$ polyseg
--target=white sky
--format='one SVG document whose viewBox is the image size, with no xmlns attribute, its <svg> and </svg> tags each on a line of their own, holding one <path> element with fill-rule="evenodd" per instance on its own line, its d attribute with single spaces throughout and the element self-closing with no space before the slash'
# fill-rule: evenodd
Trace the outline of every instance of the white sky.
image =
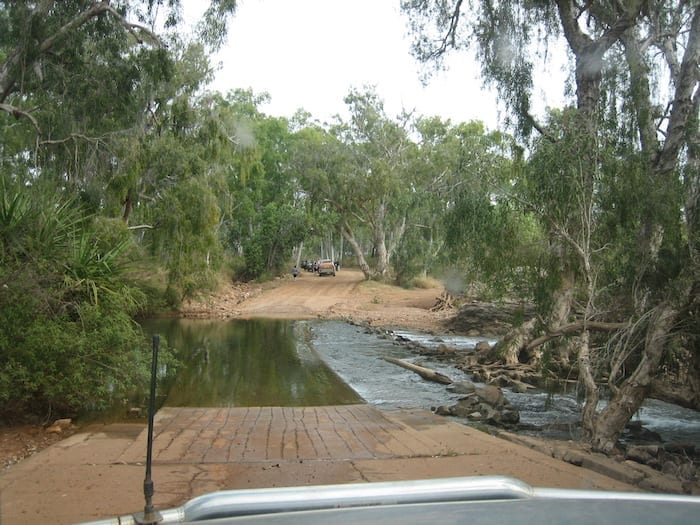
<svg viewBox="0 0 700 525">
<path fill-rule="evenodd" d="M 212 61 L 222 65 L 211 88 L 224 93 L 233 88 L 252 88 L 255 93 L 269 92 L 272 103 L 259 108 L 268 115 L 289 117 L 301 107 L 319 121 L 330 121 L 335 114 L 347 115 L 343 99 L 352 87 L 375 86 L 389 117 L 394 117 L 404 108 L 425 116 L 437 116 L 457 122 L 481 119 L 490 130 L 497 127 L 497 107 L 495 93 L 483 90 L 477 65 L 466 53 L 454 54 L 447 61 L 448 71 L 434 74 L 425 88 L 420 81 L 420 67 L 410 54 L 410 41 L 405 19 L 400 13 L 398 0 L 239 0 L 237 12 L 229 24 L 228 44 Z M 185 0 L 185 18 L 190 18 L 203 8 L 204 1 Z"/>
</svg>

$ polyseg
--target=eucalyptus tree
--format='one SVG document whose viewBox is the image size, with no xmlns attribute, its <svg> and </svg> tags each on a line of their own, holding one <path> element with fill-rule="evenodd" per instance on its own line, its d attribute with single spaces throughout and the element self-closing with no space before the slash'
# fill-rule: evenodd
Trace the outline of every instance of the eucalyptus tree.
<svg viewBox="0 0 700 525">
<path fill-rule="evenodd" d="M 167 176 L 151 178 L 157 185 L 144 182 L 161 160 L 188 174 L 206 171 L 176 159 L 173 128 L 166 120 L 184 113 L 189 104 L 178 104 L 177 96 L 185 97 L 188 88 L 178 75 L 180 45 L 176 30 L 180 15 L 180 1 L 143 1 L 0 2 L 0 237 L 3 248 L 0 258 L 0 301 L 3 305 L 0 326 L 0 356 L 5 365 L 0 377 L 1 413 L 73 414 L 88 402 L 100 407 L 113 394 L 119 394 L 147 373 L 142 338 L 132 318 L 147 302 L 125 263 L 143 258 L 130 229 L 130 218 L 151 219 L 159 199 L 196 211 L 194 222 L 216 221 L 215 207 L 205 206 L 211 193 L 201 179 L 187 178 L 180 186 L 167 186 Z M 207 45 L 218 45 L 226 16 L 236 7 L 233 1 L 213 1 L 202 26 Z M 173 207 L 161 206 L 161 215 L 174 221 Z M 170 146 L 148 140 L 156 136 L 172 142 Z M 156 151 L 167 151 L 169 155 L 157 156 Z"/>
<path fill-rule="evenodd" d="M 168 298 L 175 305 L 183 297 L 214 284 L 216 275 L 223 261 L 223 246 L 220 229 L 229 193 L 226 181 L 229 167 L 234 159 L 230 136 L 221 113 L 220 96 L 201 92 L 211 72 L 205 51 L 200 44 L 178 45 L 172 47 L 173 60 L 168 80 L 149 85 L 150 101 L 141 111 L 142 116 L 134 127 L 113 143 L 111 168 L 98 178 L 104 185 L 101 213 L 122 218 L 136 234 L 140 242 L 160 263 L 167 272 Z"/>
<path fill-rule="evenodd" d="M 81 173 L 74 174 L 105 148 L 109 134 L 130 128 L 136 118 L 143 118 L 141 109 L 149 103 L 149 84 L 165 75 L 171 60 L 165 42 L 178 38 L 175 29 L 181 22 L 179 1 L 98 1 L 83 0 L 71 2 L 0 2 L 0 112 L 25 120 L 36 130 L 38 146 L 58 146 L 54 150 L 68 149 L 74 160 L 72 165 L 64 168 L 72 178 L 89 176 Z M 205 41 L 213 45 L 221 43 L 227 17 L 235 8 L 234 0 L 214 0 L 207 11 L 200 32 Z M 81 141 L 86 144 L 84 154 L 76 158 Z M 162 26 L 164 35 L 157 34 Z M 46 163 L 54 161 L 50 155 Z"/>
<path fill-rule="evenodd" d="M 115 135 L 109 146 L 111 152 L 109 169 L 103 171 L 99 179 L 104 186 L 103 201 L 103 213 L 115 216 L 120 214 L 125 223 L 131 224 L 133 211 L 141 209 L 156 198 L 160 183 L 173 180 L 158 167 L 157 156 L 148 158 L 148 151 L 160 141 L 171 139 L 182 142 L 182 149 L 192 147 L 197 148 L 203 157 L 220 158 L 219 152 L 214 150 L 217 141 L 208 141 L 206 120 L 211 113 L 206 106 L 206 98 L 198 95 L 211 78 L 212 69 L 203 46 L 197 43 L 174 42 L 170 47 L 167 59 L 163 62 L 154 62 L 151 66 L 163 74 L 143 78 L 138 89 L 143 93 L 142 104 L 136 108 L 132 127 Z"/>
<path fill-rule="evenodd" d="M 459 185 L 454 159 L 459 156 L 459 147 L 452 148 L 450 131 L 453 127 L 449 121 L 444 121 L 438 117 L 419 117 L 412 123 L 413 129 L 411 135 L 415 143 L 407 158 L 405 171 L 412 174 L 412 184 L 405 202 L 408 219 L 406 231 L 400 242 L 392 260 L 393 271 L 398 283 L 407 284 L 416 276 L 425 276 L 441 262 L 445 238 L 443 224 L 444 214 L 450 205 L 451 197 L 450 189 Z"/>
<path fill-rule="evenodd" d="M 617 436 L 649 392 L 663 357 L 679 338 L 678 328 L 691 326 L 694 297 L 698 279 L 696 254 L 698 105 L 699 101 L 700 11 L 693 1 L 578 2 L 573 0 L 551 2 L 433 1 L 403 1 L 403 9 L 410 14 L 417 37 L 415 51 L 423 61 L 440 60 L 448 50 L 463 48 L 475 41 L 485 80 L 494 83 L 507 107 L 512 110 L 524 138 L 535 128 L 542 134 L 532 165 L 539 167 L 539 196 L 531 193 L 528 204 L 547 228 L 554 262 L 545 275 L 558 285 L 551 289 L 543 337 L 534 339 L 534 331 L 513 340 L 522 351 L 562 334 L 578 334 L 578 365 L 587 396 L 582 421 L 596 448 L 607 451 L 614 448 Z M 548 129 L 531 114 L 534 61 L 545 59 L 556 37 L 567 43 L 576 108 L 563 114 L 556 129 Z M 640 202 L 633 205 L 619 190 L 631 179 L 644 182 Z M 605 408 L 598 412 L 599 380 L 607 380 L 612 396 Z M 631 257 L 609 247 L 625 243 L 634 244 Z M 696 345 L 686 338 L 690 358 L 698 360 Z M 595 329 L 614 330 L 609 338 L 591 334 Z M 663 254 L 673 253 L 677 264 L 665 265 Z M 557 206 L 555 211 L 544 205 L 549 194 Z M 615 219 L 624 220 L 624 228 L 609 227 Z M 616 189 L 617 202 L 604 190 Z M 623 256 L 617 268 L 613 259 L 615 254 Z M 621 324 L 600 323 L 608 320 L 625 322 Z"/>
<path fill-rule="evenodd" d="M 387 276 L 391 257 L 405 232 L 408 208 L 406 204 L 410 191 L 408 164 L 408 152 L 413 146 L 408 137 L 405 124 L 391 120 L 384 112 L 383 103 L 372 89 L 368 88 L 363 91 L 351 90 L 345 100 L 350 110 L 350 121 L 339 120 L 329 129 L 305 121 L 295 134 L 292 143 L 291 167 L 299 182 L 299 195 L 313 221 L 313 234 L 322 238 L 328 237 L 337 231 L 348 242 L 366 278 Z"/>
<path fill-rule="evenodd" d="M 499 131 L 487 132 L 483 124 L 477 121 L 456 124 L 434 117 L 418 119 L 416 125 L 419 152 L 413 169 L 416 174 L 415 192 L 418 205 L 412 212 L 412 223 L 418 218 L 416 230 L 422 233 L 427 244 L 418 254 L 423 256 L 426 269 L 437 262 L 446 266 L 453 266 L 459 261 L 472 281 L 488 282 L 493 289 L 506 289 L 508 281 L 499 270 L 508 268 L 503 259 L 509 255 L 519 254 L 513 237 L 519 223 L 525 224 L 521 217 L 514 217 L 507 223 L 502 220 L 489 226 L 478 210 L 489 214 L 496 210 L 506 210 L 503 200 L 504 187 L 509 185 L 513 167 L 513 144 L 511 138 Z M 497 238 L 505 236 L 509 231 L 512 238 L 499 244 Z M 490 271 L 492 279 L 480 279 L 485 271 Z M 508 249 L 500 250 L 501 245 Z"/>
<path fill-rule="evenodd" d="M 10 157 L 23 159 L 32 168 L 32 177 L 52 178 L 61 189 L 80 196 L 93 210 L 114 215 L 122 205 L 122 218 L 128 222 L 137 197 L 140 173 L 132 161 L 144 136 L 159 133 L 162 128 L 163 112 L 180 107 L 178 101 L 192 94 L 211 73 L 205 52 L 216 48 L 225 34 L 225 20 L 236 9 L 233 0 L 213 0 L 198 27 L 198 44 L 187 45 L 181 38 L 181 3 L 177 1 L 122 1 L 114 2 L 81 0 L 74 2 L 0 2 L 0 105 L 3 137 L 15 136 L 11 149 L 5 147 L 3 163 Z"/>
<path fill-rule="evenodd" d="M 267 116 L 258 107 L 270 99 L 266 93 L 257 95 L 250 90 L 237 89 L 230 92 L 224 97 L 217 95 L 210 97 L 216 117 L 212 122 L 226 162 L 220 163 L 224 182 L 220 195 L 221 217 L 220 236 L 226 250 L 243 258 L 246 267 L 241 270 L 249 278 L 278 273 L 289 261 L 294 246 L 303 240 L 308 230 L 304 205 L 298 202 L 298 181 L 290 165 L 289 154 L 291 135 L 287 119 Z"/>
<path fill-rule="evenodd" d="M 340 216 L 332 198 L 338 190 L 336 186 L 338 174 L 350 171 L 351 154 L 349 146 L 344 143 L 333 133 L 317 123 L 311 122 L 302 115 L 301 121 L 297 125 L 289 144 L 289 159 L 290 175 L 296 182 L 295 202 L 305 210 L 308 218 L 308 237 L 311 242 L 318 243 L 318 250 L 313 246 L 315 256 L 320 254 L 325 247 L 330 255 L 332 246 L 324 245 L 325 241 L 340 234 Z M 361 249 L 360 250 L 360 266 L 369 268 Z"/>
<path fill-rule="evenodd" d="M 195 142 L 191 128 L 193 97 L 211 74 L 205 48 L 213 49 L 221 43 L 226 15 L 234 10 L 235 2 L 215 0 L 210 5 L 199 28 L 201 44 L 185 44 L 176 30 L 181 23 L 180 2 L 151 1 L 3 3 L 0 22 L 4 25 L 0 45 L 4 52 L 0 72 L 1 99 L 4 121 L 10 123 L 10 113 L 25 123 L 25 131 L 15 126 L 3 126 L 3 131 L 24 138 L 13 143 L 14 150 L 5 153 L 24 160 L 31 168 L 30 177 L 53 180 L 58 190 L 79 196 L 88 208 L 103 215 L 120 216 L 128 224 L 135 208 L 139 219 L 149 219 L 133 228 L 153 228 L 148 211 L 155 213 L 161 197 L 169 198 L 188 185 L 176 185 L 177 174 L 185 171 L 204 172 L 192 164 L 185 168 L 173 166 L 174 156 L 154 157 L 153 152 L 168 150 L 180 154 L 187 149 L 185 142 L 190 141 L 190 150 L 202 150 Z M 172 239 L 161 246 L 187 246 L 193 248 L 196 243 Z M 180 226 L 184 225 L 172 213 L 177 207 L 160 207 Z M 174 229 L 162 228 L 160 239 L 174 235 Z M 172 256 L 163 258 L 173 268 L 182 268 Z M 162 173 L 169 165 L 173 173 Z"/>
<path fill-rule="evenodd" d="M 390 260 L 405 232 L 407 224 L 407 202 L 411 195 L 411 174 L 408 168 L 409 153 L 414 146 L 407 133 L 409 115 L 405 115 L 394 121 L 386 115 L 382 102 L 374 91 L 368 88 L 363 91 L 353 90 L 346 96 L 345 101 L 350 111 L 350 121 L 342 123 L 333 130 L 341 141 L 349 147 L 351 160 L 344 166 L 348 169 L 328 175 L 333 177 L 327 201 L 339 216 L 341 233 L 351 246 L 360 263 L 361 268 L 366 278 L 374 277 L 385 278 L 390 268 Z M 375 264 L 371 270 L 357 235 L 360 228 L 366 230 L 370 237 Z"/>
</svg>

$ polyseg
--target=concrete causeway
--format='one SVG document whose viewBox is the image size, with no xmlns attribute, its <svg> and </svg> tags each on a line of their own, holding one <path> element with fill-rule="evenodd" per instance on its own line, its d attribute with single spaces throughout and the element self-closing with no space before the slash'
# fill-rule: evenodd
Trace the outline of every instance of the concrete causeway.
<svg viewBox="0 0 700 525">
<path fill-rule="evenodd" d="M 246 464 L 263 462 L 314 461 L 332 460 L 341 461 L 444 455 L 449 452 L 438 443 L 423 436 L 417 430 L 365 405 L 291 408 L 287 407 L 263 407 L 227 409 L 167 408 L 158 413 L 156 434 L 154 439 L 153 458 L 157 464 L 176 463 L 199 464 L 222 463 Z M 142 462 L 147 436 L 143 434 L 121 455 L 120 460 L 129 463 Z"/>
<path fill-rule="evenodd" d="M 156 414 L 153 450 L 154 505 L 160 509 L 173 508 L 198 495 L 217 490 L 302 485 L 310 485 L 480 475 L 511 475 L 533 486 L 630 491 L 636 488 L 582 467 L 578 467 L 532 449 L 494 436 L 425 411 L 380 411 L 368 405 L 312 407 L 196 408 L 165 407 Z M 130 514 L 144 509 L 143 487 L 147 432 L 143 424 L 115 424 L 90 427 L 23 461 L 0 475 L 0 524 L 7 525 L 30 523 L 73 523 Z"/>
</svg>

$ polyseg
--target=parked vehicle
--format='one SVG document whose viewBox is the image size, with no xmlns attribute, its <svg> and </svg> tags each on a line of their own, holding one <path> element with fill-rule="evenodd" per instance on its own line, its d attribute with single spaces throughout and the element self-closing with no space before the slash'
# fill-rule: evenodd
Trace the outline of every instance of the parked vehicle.
<svg viewBox="0 0 700 525">
<path fill-rule="evenodd" d="M 330 275 L 335 276 L 336 272 L 335 265 L 333 261 L 329 259 L 324 259 L 319 261 L 318 266 L 318 276 L 326 275 Z"/>
</svg>

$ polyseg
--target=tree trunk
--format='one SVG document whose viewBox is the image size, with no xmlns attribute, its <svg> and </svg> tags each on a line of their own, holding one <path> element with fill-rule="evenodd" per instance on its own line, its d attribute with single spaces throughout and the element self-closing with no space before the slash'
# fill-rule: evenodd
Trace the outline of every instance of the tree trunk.
<svg viewBox="0 0 700 525">
<path fill-rule="evenodd" d="M 585 389 L 585 401 L 582 413 L 582 425 L 584 430 L 589 436 L 594 434 L 596 412 L 600 397 L 600 393 L 596 382 L 590 355 L 590 335 L 588 330 L 584 330 L 581 335 L 580 346 L 578 354 L 579 372 L 579 377 L 582 381 Z"/>
<path fill-rule="evenodd" d="M 526 350 L 531 351 L 536 347 L 556 338 L 577 333 L 586 328 L 589 330 L 610 331 L 617 331 L 628 327 L 628 323 L 614 323 L 590 321 L 586 322 L 582 321 L 576 321 L 562 326 L 556 331 L 552 331 L 533 340 L 527 346 Z"/>
<path fill-rule="evenodd" d="M 564 35 L 576 60 L 576 89 L 578 113 L 575 132 L 580 133 L 584 183 L 583 188 L 593 188 L 598 163 L 595 155 L 597 151 L 597 113 L 599 106 L 604 55 L 611 46 L 622 37 L 627 30 L 633 26 L 643 6 L 643 0 L 630 1 L 619 11 L 607 30 L 595 41 L 581 29 L 578 18 L 580 14 L 571 0 L 556 0 Z M 602 450 L 613 450 L 617 435 L 628 421 L 631 414 L 623 422 L 614 406 L 616 399 L 611 400 L 607 419 L 596 415 L 600 392 L 595 382 L 594 363 L 591 357 L 589 342 L 589 330 L 582 331 L 579 352 L 579 372 L 587 393 L 582 418 L 583 428 L 591 434 L 595 444 Z M 556 330 L 563 325 L 570 314 L 576 280 L 572 271 L 563 274 L 563 291 L 568 293 L 555 298 L 550 328 Z M 589 308 L 595 297 L 596 290 L 592 288 L 589 264 L 590 246 L 583 244 L 588 249 L 582 250 L 586 269 L 584 275 L 587 282 L 587 314 L 585 319 L 590 319 Z"/>
<path fill-rule="evenodd" d="M 539 345 L 546 339 L 550 339 L 549 335 L 539 336 L 535 330 L 537 323 L 537 319 L 531 319 L 508 333 L 495 347 L 495 352 L 509 365 L 525 362 L 532 364 L 539 362 L 542 353 Z M 553 295 L 552 307 L 546 322 L 547 334 L 559 334 L 563 327 L 567 326 L 574 295 L 574 277 L 572 271 L 563 271 L 560 288 Z M 532 344 L 533 341 L 539 341 L 537 345 Z"/>
<path fill-rule="evenodd" d="M 301 255 L 302 257 L 304 242 L 300 241 L 296 256 L 295 263 L 298 269 L 299 267 L 300 269 Z"/>
<path fill-rule="evenodd" d="M 647 395 L 653 378 L 657 370 L 663 354 L 668 336 L 677 316 L 677 311 L 667 304 L 663 304 L 649 322 L 645 347 L 639 363 L 633 373 L 612 393 L 612 397 L 606 407 L 601 411 L 592 427 L 592 434 L 591 441 L 594 449 L 607 453 L 614 450 L 619 435 L 632 416 L 636 413 Z"/>
<path fill-rule="evenodd" d="M 390 263 L 391 258 L 394 254 L 405 233 L 407 221 L 405 215 L 402 220 L 396 227 L 393 232 L 391 236 L 390 242 L 387 248 L 387 264 L 391 264 Z"/>
<path fill-rule="evenodd" d="M 680 313 L 668 303 L 663 303 L 657 307 L 656 315 L 650 319 L 641 360 L 631 375 L 613 393 L 613 397 L 597 418 L 591 442 L 596 449 L 606 452 L 613 449 L 619 434 L 647 396 L 651 387 L 651 383 L 658 370 L 671 329 Z M 685 143 L 689 144 L 689 158 L 692 165 L 694 148 L 693 140 L 686 140 L 689 135 L 697 137 L 697 121 L 698 95 L 697 63 L 700 56 L 700 11 L 695 11 L 682 64 L 674 78 L 675 96 L 665 141 L 662 148 L 654 147 L 646 156 L 652 160 L 649 170 L 660 187 L 665 185 L 676 172 L 679 153 Z M 653 239 L 657 224 L 649 224 L 640 233 L 640 252 L 643 260 L 654 260 L 656 244 Z M 693 235 L 692 224 L 688 223 L 691 257 L 693 253 L 692 241 Z M 694 206 L 691 179 L 690 210 L 685 212 L 692 215 Z M 628 57 L 635 58 L 636 48 L 628 46 Z M 678 293 L 674 293 L 670 300 L 678 303 Z M 685 295 L 690 296 L 689 289 Z"/>
<path fill-rule="evenodd" d="M 552 307 L 547 319 L 547 327 L 549 331 L 554 332 L 558 331 L 563 326 L 567 324 L 570 316 L 574 296 L 575 278 L 574 272 L 569 269 L 562 270 L 560 287 L 553 293 Z"/>
<path fill-rule="evenodd" d="M 386 232 L 385 228 L 386 210 L 386 204 L 380 203 L 377 207 L 372 223 L 373 233 L 373 243 L 377 258 L 375 271 L 378 276 L 385 277 L 389 268 L 389 254 L 386 245 Z"/>
<path fill-rule="evenodd" d="M 533 318 L 512 330 L 494 346 L 494 353 L 500 357 L 507 365 L 513 365 L 519 363 L 519 359 L 520 353 L 534 337 L 537 320 Z"/>
<path fill-rule="evenodd" d="M 128 225 L 130 217 L 133 207 L 133 193 L 131 189 L 129 189 L 125 198 L 123 202 L 124 209 L 122 219 L 125 224 Z"/>
<path fill-rule="evenodd" d="M 354 236 L 352 231 L 346 223 L 341 226 L 341 232 L 344 238 L 348 241 L 352 248 L 358 260 L 358 263 L 362 272 L 368 281 L 371 277 L 370 268 L 364 257 L 362 250 Z"/>
<path fill-rule="evenodd" d="M 697 353 L 694 353 L 685 379 L 688 383 L 682 383 L 670 382 L 668 378 L 652 380 L 649 397 L 677 405 L 682 407 L 700 411 L 700 393 L 697 389 L 700 376 L 700 369 L 698 366 L 700 360 Z"/>
<path fill-rule="evenodd" d="M 387 274 L 389 267 L 389 259 L 388 252 L 386 248 L 384 230 L 377 232 L 374 239 L 374 245 L 377 257 L 375 274 L 382 277 Z"/>
</svg>

